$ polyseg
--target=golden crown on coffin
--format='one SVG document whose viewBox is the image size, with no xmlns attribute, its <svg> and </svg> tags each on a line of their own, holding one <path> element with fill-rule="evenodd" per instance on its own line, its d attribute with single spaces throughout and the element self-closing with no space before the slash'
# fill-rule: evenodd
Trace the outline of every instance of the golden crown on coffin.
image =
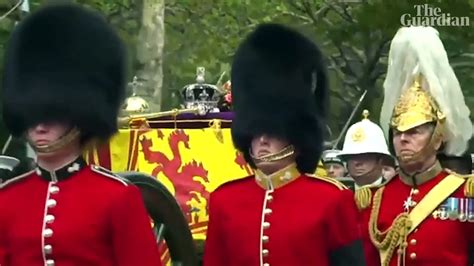
<svg viewBox="0 0 474 266">
<path fill-rule="evenodd" d="M 132 96 L 131 96 L 126 99 L 122 109 L 122 111 L 126 113 L 127 114 L 135 114 L 146 113 L 150 111 L 150 108 L 148 103 L 146 100 L 139 96 L 137 96 L 136 91 L 139 86 L 143 86 L 143 83 L 139 81 L 137 76 L 133 77 L 133 81 L 129 83 L 129 87 L 131 87 L 132 91 Z"/>
<path fill-rule="evenodd" d="M 222 94 L 218 87 L 214 85 L 205 83 L 205 67 L 197 67 L 196 76 L 196 83 L 187 85 L 183 88 L 181 93 L 184 100 L 184 108 L 189 109 L 196 108 L 205 110 L 207 114 L 207 112 L 219 112 L 218 104 Z"/>
</svg>

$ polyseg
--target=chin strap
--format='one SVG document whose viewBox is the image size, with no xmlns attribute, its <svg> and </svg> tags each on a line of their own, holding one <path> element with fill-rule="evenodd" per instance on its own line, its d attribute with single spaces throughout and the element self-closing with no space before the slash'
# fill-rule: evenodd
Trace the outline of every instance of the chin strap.
<svg viewBox="0 0 474 266">
<path fill-rule="evenodd" d="M 370 206 L 370 205 L 372 201 L 372 184 L 369 184 L 356 189 L 354 195 L 356 204 L 359 209 L 359 210 L 363 210 Z M 354 177 L 356 178 L 361 176 L 365 176 L 372 173 L 376 171 L 377 166 L 379 166 L 380 159 L 378 162 L 372 169 L 361 175 Z M 383 171 L 382 169 L 381 174 L 378 178 L 384 178 L 383 175 Z"/>
<path fill-rule="evenodd" d="M 36 144 L 30 142 L 30 144 L 33 148 L 38 154 L 45 154 L 52 153 L 66 146 L 72 142 L 73 141 L 80 137 L 80 133 L 79 129 L 75 127 L 75 128 L 72 129 L 67 133 L 57 140 L 49 144 L 45 145 L 34 145 Z"/>
<path fill-rule="evenodd" d="M 250 151 L 250 155 L 256 165 L 257 164 L 264 162 L 273 162 L 281 160 L 290 156 L 294 154 L 295 150 L 293 145 L 289 145 L 277 152 L 269 154 L 259 157 L 257 157 L 253 155 L 251 149 Z"/>
</svg>

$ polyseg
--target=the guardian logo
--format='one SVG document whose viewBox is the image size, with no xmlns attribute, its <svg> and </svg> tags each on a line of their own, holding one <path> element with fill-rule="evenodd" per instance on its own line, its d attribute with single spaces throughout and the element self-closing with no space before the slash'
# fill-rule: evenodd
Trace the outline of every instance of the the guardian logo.
<svg viewBox="0 0 474 266">
<path fill-rule="evenodd" d="M 400 18 L 400 21 L 403 26 L 430 26 L 434 27 L 445 26 L 470 26 L 470 21 L 469 17 L 457 17 L 453 16 L 449 13 L 443 13 L 440 7 L 433 7 L 427 4 L 423 4 L 421 5 L 413 5 L 416 12 L 415 15 L 407 13 L 402 15 Z"/>
</svg>

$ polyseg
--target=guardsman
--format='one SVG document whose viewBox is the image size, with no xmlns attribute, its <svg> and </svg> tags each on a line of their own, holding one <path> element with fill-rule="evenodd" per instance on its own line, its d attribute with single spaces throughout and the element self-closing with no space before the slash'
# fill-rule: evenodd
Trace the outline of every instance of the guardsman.
<svg viewBox="0 0 474 266">
<path fill-rule="evenodd" d="M 381 115 L 381 124 L 389 138 L 398 160 L 400 169 L 398 175 L 383 185 L 372 190 L 371 206 L 366 209 L 367 242 L 366 251 L 369 265 L 396 266 L 402 265 L 437 266 L 453 265 L 458 266 L 472 265 L 474 230 L 474 178 L 453 173 L 443 169 L 436 157 L 438 152 L 456 156 L 464 152 L 473 133 L 472 124 L 459 83 L 449 63 L 446 52 L 436 30 L 431 27 L 404 27 L 399 30 L 392 41 L 389 55 L 388 70 L 384 86 L 385 92 Z"/>
<path fill-rule="evenodd" d="M 322 155 L 322 162 L 327 172 L 328 177 L 335 178 L 340 178 L 345 177 L 346 173 L 346 168 L 345 163 L 339 156 L 341 152 L 340 150 L 330 149 L 332 150 L 325 150 Z"/>
<path fill-rule="evenodd" d="M 236 52 L 232 67 L 232 91 L 235 116 L 232 126 L 233 143 L 244 155 L 247 161 L 255 170 L 255 175 L 224 184 L 211 194 L 209 211 L 210 217 L 204 255 L 204 266 L 309 265 L 365 265 L 357 209 L 353 200 L 353 193 L 333 178 L 314 177 L 307 173 L 314 173 L 322 152 L 322 126 L 324 122 L 324 106 L 327 92 L 326 83 L 327 78 L 321 52 L 315 44 L 296 31 L 277 24 L 265 24 L 260 26 L 244 40 Z"/>
<path fill-rule="evenodd" d="M 0 265 L 57 266 L 80 265 L 156 266 L 161 264 L 159 252 L 139 189 L 100 167 L 87 165 L 82 158 L 83 148 L 92 141 L 106 141 L 117 129 L 117 117 L 125 89 L 125 47 L 116 33 L 99 14 L 72 4 L 51 5 L 42 8 L 29 16 L 16 27 L 8 43 L 3 79 L 3 117 L 6 125 L 14 136 L 25 136 L 35 150 L 37 157 L 37 169 L 2 183 L 0 187 Z"/>
<path fill-rule="evenodd" d="M 362 120 L 352 125 L 347 131 L 344 142 L 342 151 L 339 155 L 343 160 L 347 162 L 347 166 L 349 174 L 355 181 L 355 187 L 356 191 L 361 187 L 379 185 L 384 182 L 383 173 L 383 164 L 385 160 L 393 160 L 388 148 L 382 129 L 376 124 L 369 120 L 369 112 L 364 110 Z"/>
</svg>

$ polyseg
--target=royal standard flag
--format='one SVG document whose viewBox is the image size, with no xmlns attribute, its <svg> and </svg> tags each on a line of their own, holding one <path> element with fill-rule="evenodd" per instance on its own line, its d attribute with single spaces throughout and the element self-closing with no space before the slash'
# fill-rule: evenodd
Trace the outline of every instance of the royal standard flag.
<svg viewBox="0 0 474 266">
<path fill-rule="evenodd" d="M 128 129 L 121 129 L 104 148 L 89 150 L 85 156 L 89 163 L 100 165 L 116 173 L 128 171 L 136 171 L 151 175 L 164 184 L 175 197 L 187 220 L 194 239 L 203 240 L 205 239 L 209 214 L 208 209 L 208 202 L 210 193 L 223 183 L 248 176 L 254 173 L 243 157 L 233 146 L 230 129 L 230 121 L 215 119 L 207 120 L 176 120 L 171 128 L 157 128 L 166 125 L 157 123 L 149 125 L 154 128 Z M 326 175 L 321 163 L 319 163 L 316 175 L 322 176 Z M 224 128 L 220 126 L 226 124 Z"/>
</svg>

